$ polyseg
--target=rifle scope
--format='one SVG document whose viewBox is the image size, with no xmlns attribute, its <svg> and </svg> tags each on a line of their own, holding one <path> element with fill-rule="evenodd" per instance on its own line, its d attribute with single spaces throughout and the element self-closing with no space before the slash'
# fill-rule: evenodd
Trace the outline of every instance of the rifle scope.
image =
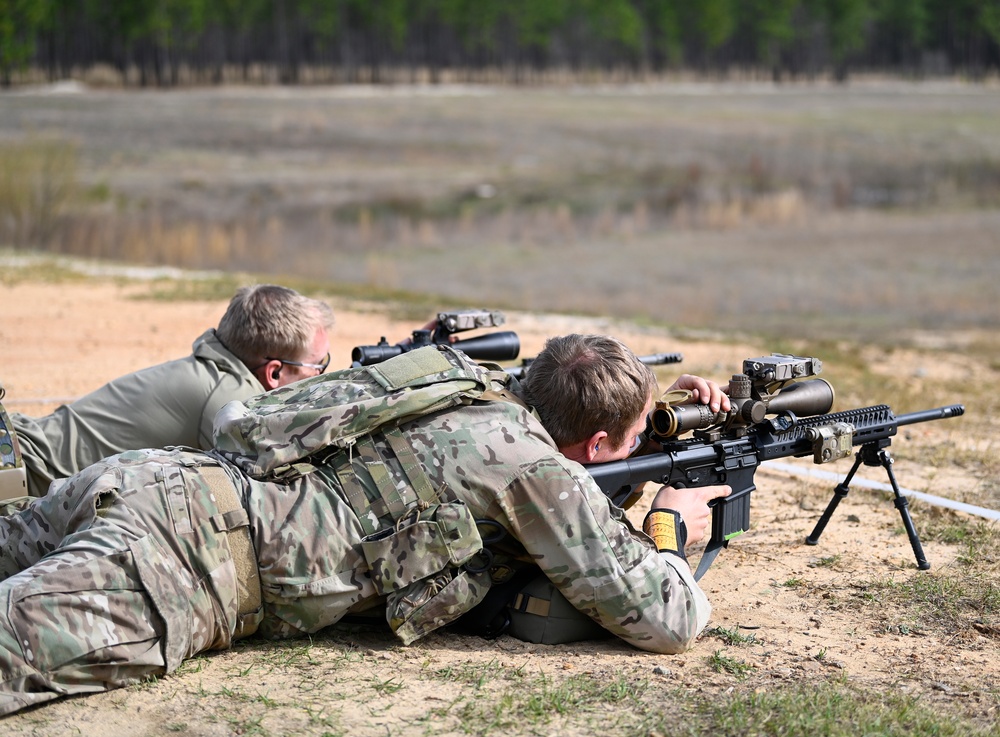
<svg viewBox="0 0 1000 737">
<path fill-rule="evenodd" d="M 673 437 L 689 431 L 709 428 L 717 425 L 746 426 L 762 422 L 767 414 L 774 415 L 788 413 L 798 416 L 808 416 L 826 414 L 832 408 L 834 397 L 834 388 L 825 379 L 811 379 L 789 384 L 768 398 L 754 398 L 751 394 L 744 375 L 736 374 L 730 384 L 730 399 L 732 407 L 730 411 L 714 413 L 706 405 L 694 404 L 669 406 L 657 404 L 650 416 L 652 432 L 662 438 Z"/>
<path fill-rule="evenodd" d="M 500 331 L 493 333 L 448 343 L 454 348 L 463 351 L 466 355 L 475 360 L 501 361 L 517 359 L 520 348 L 519 336 L 514 331 Z M 355 347 L 352 351 L 352 366 L 363 366 L 378 363 L 414 349 L 432 344 L 430 340 L 416 340 L 407 345 L 389 344 L 384 337 L 377 345 Z M 418 333 L 428 331 L 415 331 L 414 335 L 416 339 Z"/>
</svg>

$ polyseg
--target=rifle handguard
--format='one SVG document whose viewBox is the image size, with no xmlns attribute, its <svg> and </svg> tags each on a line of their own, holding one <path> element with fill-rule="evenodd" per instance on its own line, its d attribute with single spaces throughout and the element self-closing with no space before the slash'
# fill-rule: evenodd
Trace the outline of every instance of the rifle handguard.
<svg viewBox="0 0 1000 737">
<path fill-rule="evenodd" d="M 677 555 L 686 561 L 686 556 L 684 550 L 687 537 L 686 526 L 680 513 L 674 510 L 663 508 L 653 508 L 647 514 L 643 523 L 643 531 L 653 540 L 658 552 L 668 552 Z"/>
</svg>

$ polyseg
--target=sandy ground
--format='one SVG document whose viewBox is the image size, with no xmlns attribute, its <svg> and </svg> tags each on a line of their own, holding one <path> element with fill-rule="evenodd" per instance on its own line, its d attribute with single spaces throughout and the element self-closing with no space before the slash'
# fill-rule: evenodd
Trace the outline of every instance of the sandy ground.
<svg viewBox="0 0 1000 737">
<path fill-rule="evenodd" d="M 817 547 L 803 544 L 831 493 L 830 487 L 766 468 L 759 471 L 753 511 L 754 528 L 724 551 L 702 582 L 715 608 L 710 626 L 736 630 L 754 641 L 734 646 L 706 633 L 690 652 L 675 657 L 641 653 L 613 640 L 544 648 L 503 637 L 493 643 L 443 632 L 404 649 L 383 633 L 337 634 L 311 642 L 242 644 L 232 651 L 200 658 L 159 683 L 55 703 L 2 720 L 0 733 L 10 736 L 77 733 L 82 735 L 241 734 L 427 734 L 429 713 L 440 713 L 433 734 L 460 734 L 460 719 L 452 708 L 467 685 L 440 675 L 462 667 L 545 674 L 557 678 L 580 674 L 648 679 L 654 689 L 723 694 L 738 688 L 764 692 L 797 683 L 842 678 L 878 693 L 911 693 L 989 724 L 996 719 L 1000 672 L 997 631 L 951 633 L 900 619 L 861 596 L 858 582 L 902 580 L 915 575 L 949 576 L 965 548 L 925 540 L 924 549 L 934 568 L 929 574 L 916 574 L 910 548 L 887 494 L 854 491 L 841 506 Z M 9 409 L 38 415 L 123 373 L 189 353 L 191 342 L 224 312 L 225 302 L 158 302 L 131 298 L 146 291 L 145 285 L 82 284 L 1 286 L 5 314 L 0 325 L 0 375 Z M 546 336 L 570 331 L 615 333 L 640 353 L 682 351 L 685 368 L 725 379 L 748 357 L 768 353 L 766 346 L 683 339 L 599 320 L 508 314 L 508 328 L 519 332 L 523 356 L 535 355 Z M 334 303 L 338 318 L 333 341 L 333 365 L 347 365 L 352 346 L 405 336 L 417 325 L 392 321 L 382 310 Z M 708 661 L 718 650 L 754 667 L 748 680 L 713 670 Z M 913 442 L 948 443 L 952 430 L 944 422 L 922 425 Z M 904 487 L 935 472 L 906 462 L 896 470 Z M 937 489 L 948 486 L 944 470 L 937 472 Z M 844 460 L 832 469 L 845 473 L 850 465 Z M 881 482 L 876 468 L 861 473 Z M 954 484 L 975 483 L 956 476 Z M 678 367 L 660 372 L 669 378 Z"/>
</svg>

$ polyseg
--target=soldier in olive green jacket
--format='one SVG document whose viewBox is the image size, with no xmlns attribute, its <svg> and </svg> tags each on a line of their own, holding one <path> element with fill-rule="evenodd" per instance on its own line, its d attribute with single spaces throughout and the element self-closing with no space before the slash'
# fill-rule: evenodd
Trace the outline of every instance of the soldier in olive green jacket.
<svg viewBox="0 0 1000 737">
<path fill-rule="evenodd" d="M 93 392 L 40 418 L 11 413 L 27 476 L 28 496 L 43 496 L 53 480 L 67 478 L 105 457 L 132 449 L 182 446 L 205 449 L 212 447 L 212 422 L 217 411 L 229 401 L 244 400 L 270 389 L 323 372 L 330 360 L 327 331 L 334 321 L 330 306 L 279 285 L 255 285 L 241 288 L 232 299 L 217 329 L 209 329 L 193 343 L 192 355 L 119 377 Z"/>
<path fill-rule="evenodd" d="M 711 609 L 684 558 L 684 543 L 702 538 L 709 519 L 708 500 L 728 493 L 728 486 L 684 491 L 663 487 L 652 501 L 661 516 L 638 533 L 595 484 L 582 464 L 624 459 L 637 444 L 657 387 L 652 374 L 622 343 L 602 336 L 569 336 L 550 340 L 519 387 L 506 373 L 477 366 L 448 346 L 427 347 L 372 366 L 309 379 L 223 409 L 216 420 L 216 450 L 202 453 L 181 449 L 130 452 L 104 461 L 65 481 L 17 515 L 0 518 L 0 543 L 10 554 L 0 564 L 0 715 L 63 695 L 113 688 L 175 670 L 183 659 L 251 634 L 277 639 L 315 632 L 350 614 L 380 612 L 403 643 L 410 643 L 467 613 L 508 572 L 531 561 L 572 605 L 602 627 L 642 649 L 670 653 L 687 649 L 707 622 Z M 727 410 L 728 399 L 715 383 L 685 374 L 671 387 L 691 390 L 696 400 Z"/>
</svg>

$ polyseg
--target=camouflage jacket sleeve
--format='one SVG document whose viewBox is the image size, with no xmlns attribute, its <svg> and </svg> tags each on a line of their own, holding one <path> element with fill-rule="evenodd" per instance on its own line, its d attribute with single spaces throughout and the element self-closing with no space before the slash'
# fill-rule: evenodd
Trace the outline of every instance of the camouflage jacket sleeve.
<svg viewBox="0 0 1000 737">
<path fill-rule="evenodd" d="M 610 503 L 582 466 L 557 455 L 532 463 L 498 498 L 515 536 L 567 600 L 606 629 L 639 648 L 655 652 L 676 653 L 687 650 L 707 623 L 712 608 L 684 560 L 674 555 L 656 552 L 651 541 L 632 527 L 621 510 Z"/>
</svg>

